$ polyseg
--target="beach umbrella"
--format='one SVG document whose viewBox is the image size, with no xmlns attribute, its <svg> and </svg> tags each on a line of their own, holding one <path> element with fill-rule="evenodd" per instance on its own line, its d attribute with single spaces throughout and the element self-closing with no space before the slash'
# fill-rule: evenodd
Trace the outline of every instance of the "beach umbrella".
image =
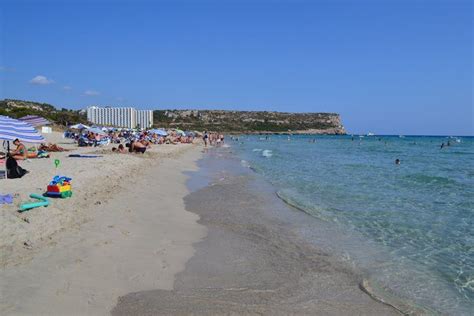
<svg viewBox="0 0 474 316">
<path fill-rule="evenodd" d="M 185 136 L 185 135 L 184 131 L 183 131 L 179 129 L 175 129 L 175 131 L 176 133 L 181 135 L 184 136 Z"/>
<path fill-rule="evenodd" d="M 161 136 L 166 136 L 169 134 L 165 131 L 160 129 L 154 129 L 150 130 L 147 132 Z"/>
<path fill-rule="evenodd" d="M 0 116 L 0 140 L 12 141 L 18 139 L 21 141 L 29 143 L 39 143 L 44 142 L 44 138 L 33 126 L 26 122 L 5 116 Z"/>
<path fill-rule="evenodd" d="M 21 141 L 31 143 L 40 143 L 44 141 L 43 136 L 31 125 L 23 121 L 18 120 L 5 116 L 0 116 L 0 140 L 7 141 L 7 152 L 11 151 L 10 150 L 9 142 L 18 139 Z M 5 170 L 5 174 L 7 174 L 7 170 Z M 6 169 L 6 163 L 5 166 Z"/>
<path fill-rule="evenodd" d="M 74 129 L 78 129 L 80 130 L 85 129 L 89 129 L 90 127 L 81 123 L 80 123 L 78 124 L 77 124 L 69 126 L 69 128 Z"/>
<path fill-rule="evenodd" d="M 106 135 L 106 134 L 102 129 L 94 127 L 90 128 L 87 128 L 88 131 L 96 134 L 102 135 Z"/>
<path fill-rule="evenodd" d="M 51 123 L 50 121 L 42 117 L 34 115 L 28 115 L 18 119 L 25 122 L 26 122 L 35 127 L 38 126 L 50 125 Z"/>
</svg>

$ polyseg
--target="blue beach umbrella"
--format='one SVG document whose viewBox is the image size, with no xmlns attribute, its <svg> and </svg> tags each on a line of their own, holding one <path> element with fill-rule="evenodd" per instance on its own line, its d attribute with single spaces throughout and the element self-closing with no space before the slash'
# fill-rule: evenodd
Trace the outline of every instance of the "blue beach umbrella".
<svg viewBox="0 0 474 316">
<path fill-rule="evenodd" d="M 101 135 L 106 135 L 106 134 L 102 129 L 95 127 L 90 128 L 86 129 L 90 132 Z"/>
<path fill-rule="evenodd" d="M 165 131 L 160 129 L 154 129 L 150 130 L 147 132 L 161 136 L 166 136 L 169 134 Z"/>
<path fill-rule="evenodd" d="M 13 119 L 9 117 L 5 116 L 0 116 L 0 140 L 12 141 L 18 139 L 21 141 L 29 143 L 39 143 L 44 142 L 44 137 L 30 124 L 20 120 Z"/>
</svg>

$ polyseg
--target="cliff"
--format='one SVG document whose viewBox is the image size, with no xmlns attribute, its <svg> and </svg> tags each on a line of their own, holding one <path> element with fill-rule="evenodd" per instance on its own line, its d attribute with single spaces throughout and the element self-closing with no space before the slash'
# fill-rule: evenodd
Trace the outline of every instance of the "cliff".
<svg viewBox="0 0 474 316">
<path fill-rule="evenodd" d="M 235 111 L 213 110 L 156 110 L 154 113 L 154 125 L 161 127 L 174 127 L 186 130 L 208 130 L 239 133 L 285 133 L 332 134 L 344 134 L 346 133 L 341 121 L 339 114 L 333 113 L 296 113 L 261 111 Z"/>
</svg>

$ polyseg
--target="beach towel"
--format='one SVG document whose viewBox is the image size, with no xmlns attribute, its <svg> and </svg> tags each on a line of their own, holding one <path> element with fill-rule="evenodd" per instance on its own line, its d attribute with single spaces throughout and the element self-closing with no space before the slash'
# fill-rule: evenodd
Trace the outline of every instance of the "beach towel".
<svg viewBox="0 0 474 316">
<path fill-rule="evenodd" d="M 97 155 L 85 155 L 75 154 L 72 154 L 68 155 L 68 157 L 75 158 L 94 158 L 101 157 L 103 156 Z"/>
<path fill-rule="evenodd" d="M 13 202 L 13 196 L 11 194 L 7 194 L 5 195 L 0 195 L 0 204 L 12 204 Z"/>
</svg>

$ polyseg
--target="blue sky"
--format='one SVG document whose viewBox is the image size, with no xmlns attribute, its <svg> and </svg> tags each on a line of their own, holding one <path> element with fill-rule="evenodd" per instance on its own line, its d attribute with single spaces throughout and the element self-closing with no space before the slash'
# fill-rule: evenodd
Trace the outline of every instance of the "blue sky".
<svg viewBox="0 0 474 316">
<path fill-rule="evenodd" d="M 472 2 L 459 0 L 434 1 L 342 1 L 121 1 L 5 1 L 0 1 L 0 98 L 14 98 L 51 103 L 59 107 L 79 109 L 91 104 L 135 106 L 139 108 L 193 108 L 314 112 L 338 112 L 350 132 L 360 133 L 473 135 L 472 28 Z"/>
</svg>

